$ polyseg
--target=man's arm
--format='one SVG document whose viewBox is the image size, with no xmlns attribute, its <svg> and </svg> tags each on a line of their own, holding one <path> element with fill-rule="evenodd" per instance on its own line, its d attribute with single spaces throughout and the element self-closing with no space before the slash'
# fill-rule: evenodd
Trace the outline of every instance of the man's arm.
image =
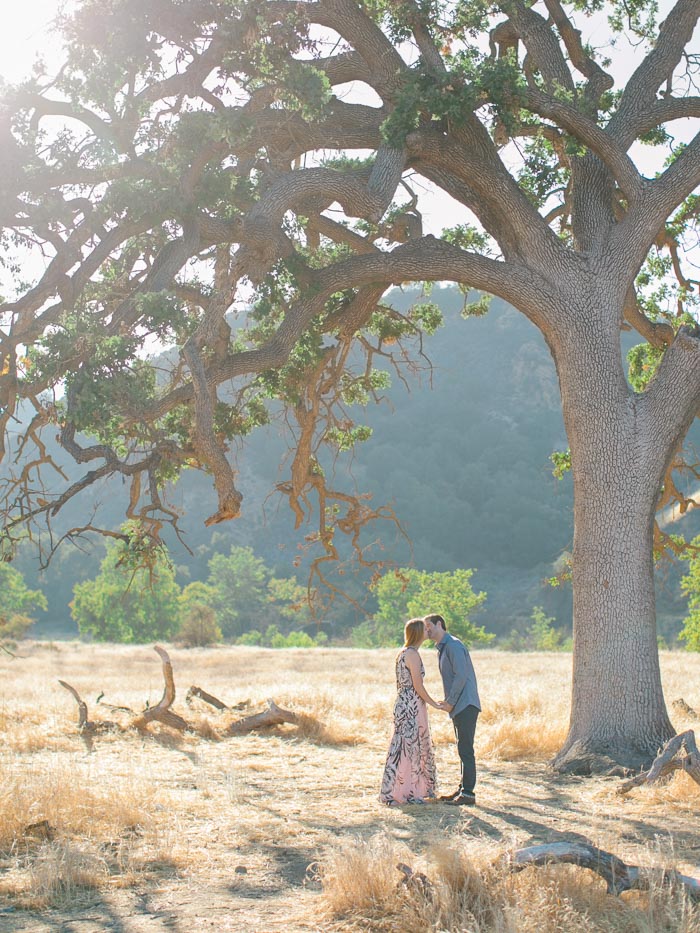
<svg viewBox="0 0 700 933">
<path fill-rule="evenodd" d="M 453 675 L 449 693 L 444 699 L 443 707 L 447 712 L 451 711 L 464 688 L 467 682 L 469 673 L 466 658 L 466 649 L 455 642 L 449 642 L 445 647 L 445 660 L 449 665 Z"/>
</svg>

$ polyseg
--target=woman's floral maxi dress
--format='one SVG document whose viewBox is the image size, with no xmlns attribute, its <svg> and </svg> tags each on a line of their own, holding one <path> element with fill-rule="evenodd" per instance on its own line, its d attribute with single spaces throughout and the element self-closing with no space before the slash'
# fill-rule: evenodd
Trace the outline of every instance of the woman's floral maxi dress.
<svg viewBox="0 0 700 933">
<path fill-rule="evenodd" d="M 406 651 L 415 649 L 405 648 L 397 655 L 396 665 L 397 697 L 394 708 L 394 730 L 387 757 L 380 793 L 380 801 L 388 805 L 418 802 L 437 795 L 437 780 L 434 753 L 425 701 L 419 697 L 414 688 L 410 671 L 405 660 Z M 421 675 L 424 675 L 424 668 L 421 660 Z"/>
</svg>

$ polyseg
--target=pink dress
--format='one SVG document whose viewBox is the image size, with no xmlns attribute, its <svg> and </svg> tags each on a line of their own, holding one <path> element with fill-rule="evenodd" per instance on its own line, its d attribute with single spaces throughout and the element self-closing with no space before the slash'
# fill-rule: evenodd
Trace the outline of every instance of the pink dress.
<svg viewBox="0 0 700 933">
<path fill-rule="evenodd" d="M 410 671 L 405 660 L 406 652 L 416 649 L 406 647 L 397 655 L 396 664 L 397 698 L 394 707 L 394 730 L 387 757 L 380 793 L 380 801 L 389 805 L 423 802 L 425 798 L 435 797 L 437 790 L 437 779 L 433 747 L 425 701 L 419 697 L 414 688 Z M 424 668 L 421 660 L 421 675 L 424 675 Z"/>
</svg>

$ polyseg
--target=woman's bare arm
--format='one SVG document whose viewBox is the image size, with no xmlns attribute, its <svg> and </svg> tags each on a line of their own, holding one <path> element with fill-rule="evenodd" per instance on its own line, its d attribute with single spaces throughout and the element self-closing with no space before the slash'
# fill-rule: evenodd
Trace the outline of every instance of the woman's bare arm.
<svg viewBox="0 0 700 933">
<path fill-rule="evenodd" d="M 437 709 L 439 707 L 436 701 L 431 698 L 425 689 L 421 669 L 420 658 L 417 649 L 409 649 L 406 653 L 405 660 L 411 674 L 413 686 L 417 694 L 429 705 Z"/>
</svg>

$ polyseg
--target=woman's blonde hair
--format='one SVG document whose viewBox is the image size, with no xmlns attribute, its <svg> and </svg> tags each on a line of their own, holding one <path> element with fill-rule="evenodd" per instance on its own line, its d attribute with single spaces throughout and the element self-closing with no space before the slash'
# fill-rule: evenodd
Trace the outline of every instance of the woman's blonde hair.
<svg viewBox="0 0 700 933">
<path fill-rule="evenodd" d="M 415 618 L 410 620 L 405 624 L 404 631 L 404 647 L 415 647 L 421 644 L 425 634 L 423 622 L 422 618 Z"/>
</svg>

